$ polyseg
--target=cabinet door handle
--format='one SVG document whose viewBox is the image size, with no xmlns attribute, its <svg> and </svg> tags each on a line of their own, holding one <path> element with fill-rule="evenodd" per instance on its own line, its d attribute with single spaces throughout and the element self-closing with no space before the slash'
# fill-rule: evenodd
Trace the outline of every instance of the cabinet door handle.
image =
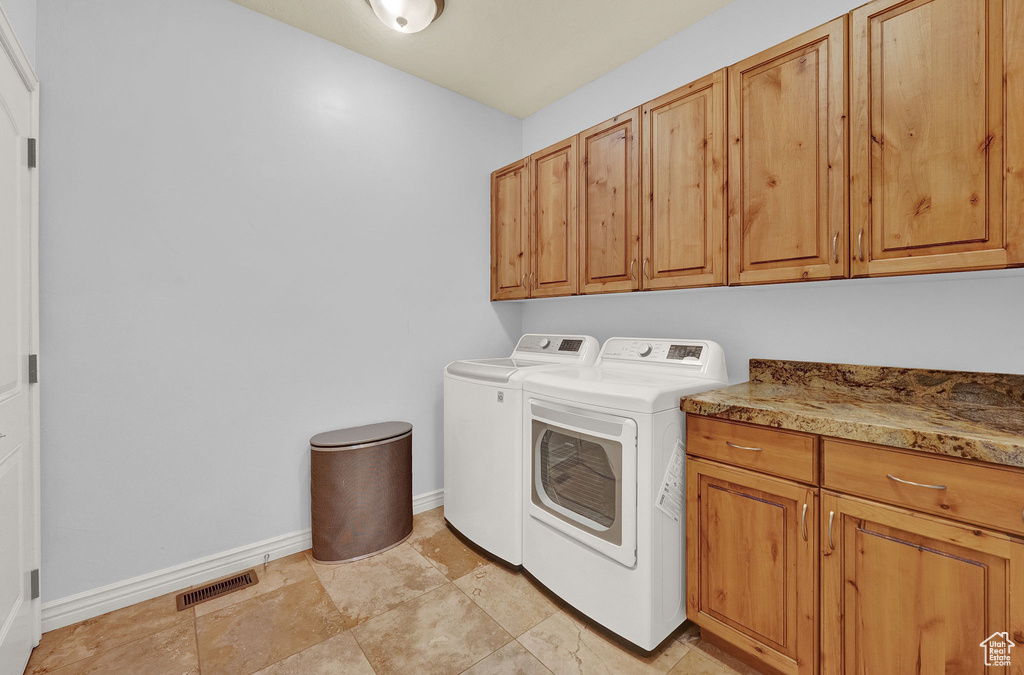
<svg viewBox="0 0 1024 675">
<path fill-rule="evenodd" d="M 859 229 L 858 240 L 858 260 L 863 262 L 864 258 L 863 253 L 862 239 L 863 239 L 864 228 L 863 227 Z"/>
<path fill-rule="evenodd" d="M 890 474 L 886 474 L 886 477 L 894 481 L 904 484 L 919 487 L 938 490 L 946 490 L 948 486 L 942 485 L 935 485 L 923 484 L 901 479 Z"/>
<path fill-rule="evenodd" d="M 837 247 L 839 232 L 837 231 L 834 236 L 832 244 L 832 248 L 833 256 L 834 263 L 838 263 L 838 251 Z"/>
<path fill-rule="evenodd" d="M 651 278 L 647 269 L 649 258 L 644 258 L 642 265 L 642 272 L 644 277 L 650 280 Z"/>
<path fill-rule="evenodd" d="M 737 445 L 732 443 L 728 441 L 725 441 L 726 445 L 733 448 L 752 451 L 761 452 L 764 450 L 759 447 L 753 447 Z"/>
<path fill-rule="evenodd" d="M 527 274 L 524 273 L 521 278 L 521 281 L 520 286 L 524 288 L 526 288 L 526 278 Z"/>
<path fill-rule="evenodd" d="M 630 265 L 630 279 L 635 281 L 636 277 L 634 271 L 636 260 L 637 259 L 632 259 Z"/>
<path fill-rule="evenodd" d="M 835 546 L 833 540 L 833 524 L 835 512 L 830 510 L 829 514 L 828 527 L 828 543 L 830 550 L 835 550 Z"/>
<path fill-rule="evenodd" d="M 530 287 L 532 288 L 536 288 L 536 286 L 534 280 L 535 273 L 531 271 L 529 276 L 530 278 Z"/>
<path fill-rule="evenodd" d="M 808 504 L 804 503 L 803 507 L 801 519 L 801 527 L 802 537 L 804 541 L 808 541 L 808 536 L 806 522 L 806 517 L 808 508 Z"/>
</svg>

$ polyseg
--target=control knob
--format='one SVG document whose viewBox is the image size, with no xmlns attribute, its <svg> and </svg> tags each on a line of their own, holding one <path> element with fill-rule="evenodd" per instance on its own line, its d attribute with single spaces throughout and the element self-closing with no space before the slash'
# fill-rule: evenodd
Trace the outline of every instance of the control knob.
<svg viewBox="0 0 1024 675">
<path fill-rule="evenodd" d="M 542 349 L 546 349 L 551 345 L 551 341 L 550 340 L 546 338 L 542 338 L 539 344 Z"/>
<path fill-rule="evenodd" d="M 649 356 L 652 352 L 652 346 L 648 343 L 641 343 L 638 347 L 638 352 L 639 356 L 644 357 Z"/>
</svg>

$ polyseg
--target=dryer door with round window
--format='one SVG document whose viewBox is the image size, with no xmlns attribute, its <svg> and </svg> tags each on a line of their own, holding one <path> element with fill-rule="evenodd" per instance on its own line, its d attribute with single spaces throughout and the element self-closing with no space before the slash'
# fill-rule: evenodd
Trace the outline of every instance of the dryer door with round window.
<svg viewBox="0 0 1024 675">
<path fill-rule="evenodd" d="M 530 462 L 530 492 L 529 515 L 628 567 L 636 564 L 636 472 L 637 428 L 634 420 L 531 398 L 529 403 L 532 444 Z"/>
</svg>

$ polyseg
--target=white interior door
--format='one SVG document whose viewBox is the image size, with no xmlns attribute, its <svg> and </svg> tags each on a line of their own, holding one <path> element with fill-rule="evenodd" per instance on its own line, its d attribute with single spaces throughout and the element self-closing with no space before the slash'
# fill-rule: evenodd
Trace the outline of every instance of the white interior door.
<svg viewBox="0 0 1024 675">
<path fill-rule="evenodd" d="M 29 383 L 29 353 L 34 353 L 37 340 L 36 176 L 28 165 L 28 139 L 35 136 L 38 116 L 36 81 L 5 16 L 0 11 L 0 675 L 22 674 L 33 646 L 38 643 L 40 623 L 40 601 L 34 592 L 33 570 L 39 569 L 39 523 L 38 398 L 37 387 Z"/>
</svg>

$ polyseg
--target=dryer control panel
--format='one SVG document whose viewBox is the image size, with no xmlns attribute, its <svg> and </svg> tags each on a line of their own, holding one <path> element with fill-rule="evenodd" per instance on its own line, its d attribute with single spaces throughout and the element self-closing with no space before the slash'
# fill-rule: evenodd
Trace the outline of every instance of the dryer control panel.
<svg viewBox="0 0 1024 675">
<path fill-rule="evenodd" d="M 702 340 L 630 338 L 610 338 L 603 345 L 597 364 L 613 362 L 636 364 L 644 363 L 663 368 L 682 368 L 695 374 L 700 373 L 706 376 L 716 377 L 724 381 L 726 368 L 724 353 L 720 345 L 712 341 Z"/>
<path fill-rule="evenodd" d="M 670 362 L 696 364 L 704 362 L 709 347 L 704 341 L 612 338 L 605 343 L 601 353 L 602 359 L 608 359 L 655 362 Z"/>
</svg>

